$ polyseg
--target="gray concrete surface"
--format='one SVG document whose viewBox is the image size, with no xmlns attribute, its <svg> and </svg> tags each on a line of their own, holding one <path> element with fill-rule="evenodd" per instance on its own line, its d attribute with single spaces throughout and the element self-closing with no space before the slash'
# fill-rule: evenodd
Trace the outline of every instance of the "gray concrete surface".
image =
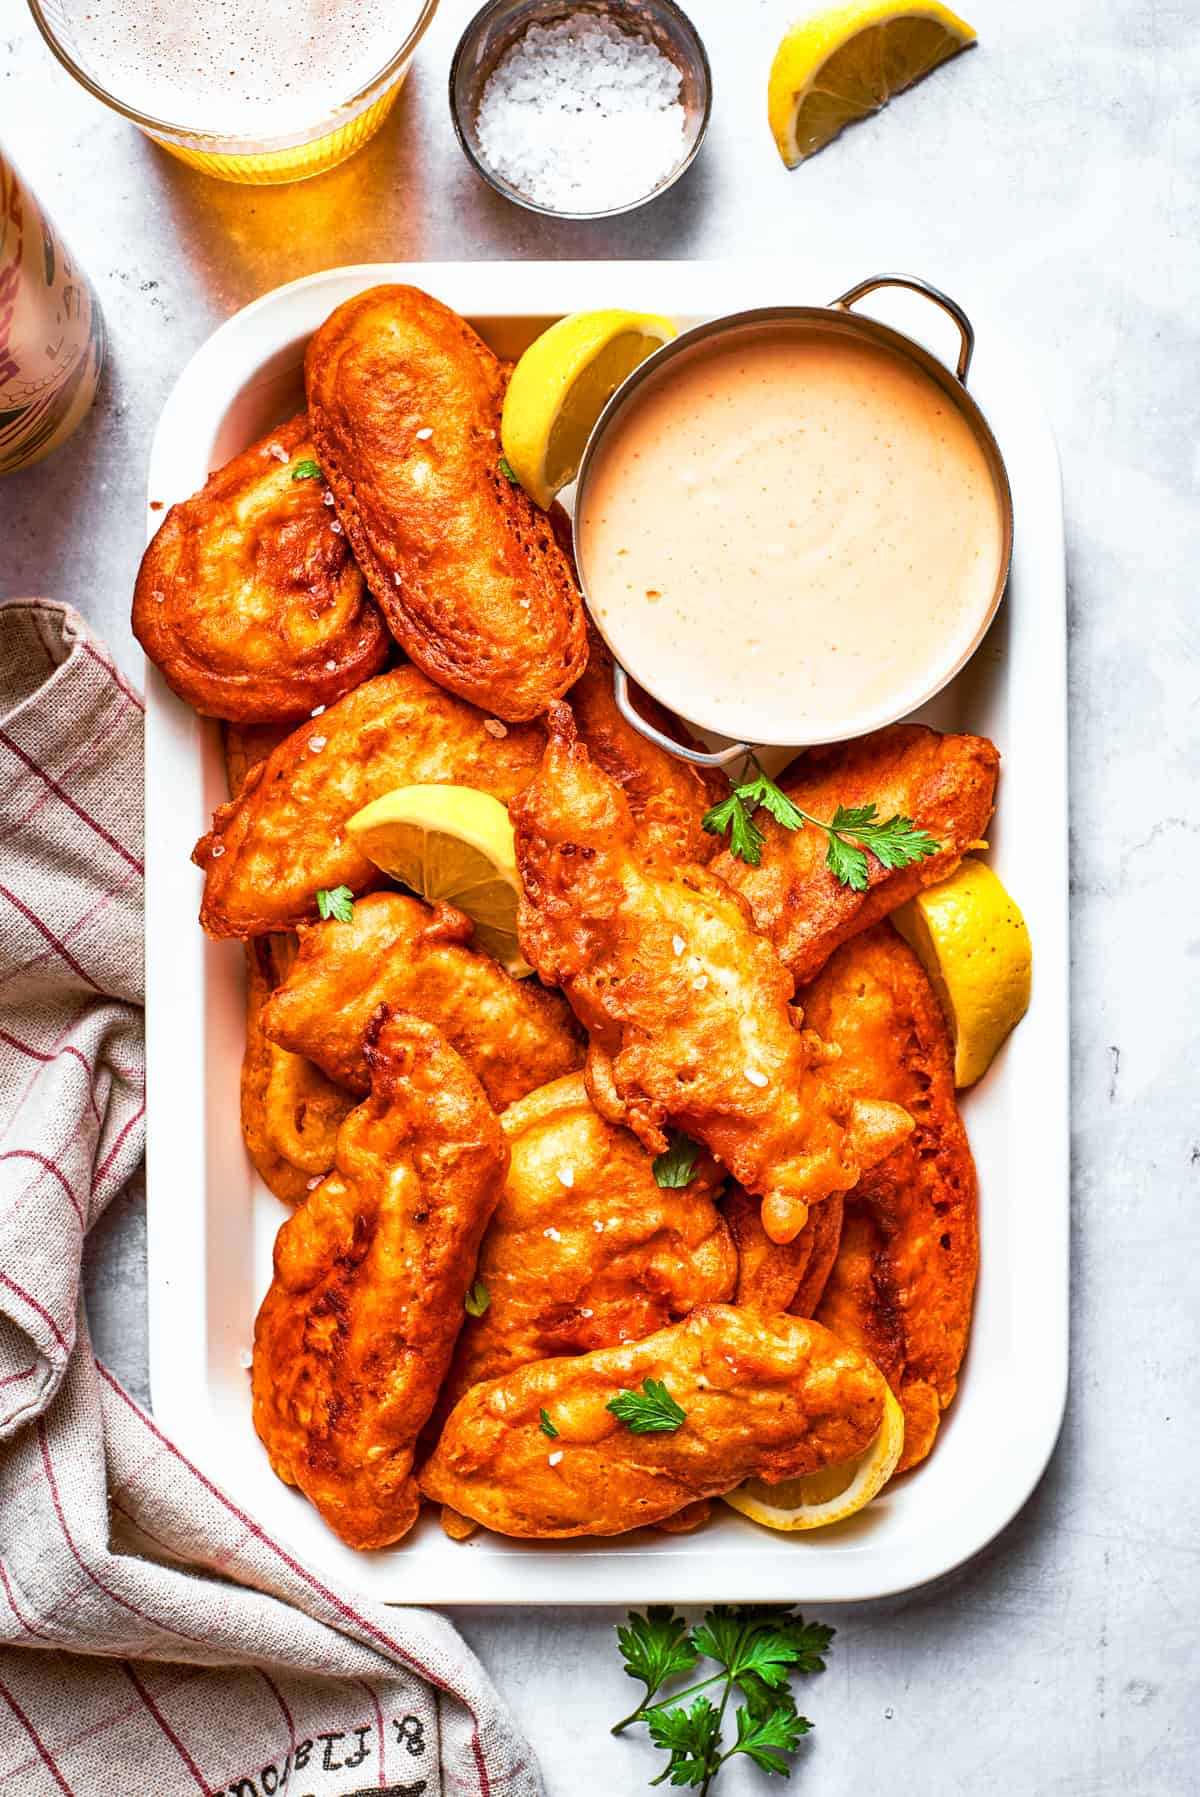
<svg viewBox="0 0 1200 1797">
<path fill-rule="evenodd" d="M 1050 1470 L 1024 1512 L 985 1555 L 937 1588 L 828 1617 L 840 1627 L 830 1670 L 803 1693 L 816 1727 L 791 1787 L 824 1797 L 902 1786 L 928 1794 L 1178 1797 L 1200 1790 L 1196 1346 L 1200 1118 L 1196 1102 L 1200 762 L 1196 734 L 1197 443 L 1200 11 L 1191 0 L 977 0 L 971 11 L 983 44 L 791 177 L 778 165 L 764 128 L 762 88 L 770 51 L 796 0 L 691 0 L 717 69 L 717 105 L 710 141 L 694 170 L 667 200 L 609 226 L 547 223 L 510 208 L 470 176 L 451 136 L 443 92 L 448 55 L 469 6 L 447 0 L 389 125 L 357 159 L 311 185 L 263 192 L 218 185 L 175 165 L 77 90 L 48 59 L 18 0 L 0 0 L 0 132 L 93 274 L 108 314 L 112 352 L 99 406 L 73 442 L 39 469 L 0 484 L 0 591 L 68 596 L 103 630 L 126 669 L 141 672 L 127 629 L 128 593 L 141 545 L 143 472 L 161 400 L 193 348 L 232 310 L 286 279 L 337 263 L 398 257 L 768 256 L 783 249 L 853 276 L 890 265 L 921 271 L 1004 324 L 1040 380 L 1063 450 L 1070 563 L 1074 1023 L 1073 1378 L 1067 1421 Z M 613 1652 L 610 1614 L 467 1611 L 458 1618 L 536 1742 L 552 1797 L 638 1791 L 654 1766 L 650 1752 L 606 1735 L 631 1693 Z M 140 1197 L 128 1196 L 93 1241 L 88 1294 L 101 1353 L 144 1397 L 144 1241 Z M 753 1775 L 727 1774 L 728 1797 L 765 1788 Z"/>
</svg>

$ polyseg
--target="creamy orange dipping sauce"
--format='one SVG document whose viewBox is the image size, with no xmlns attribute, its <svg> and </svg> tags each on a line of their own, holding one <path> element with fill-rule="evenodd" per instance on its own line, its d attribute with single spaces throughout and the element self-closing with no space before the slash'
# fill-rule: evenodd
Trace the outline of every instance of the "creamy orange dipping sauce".
<svg viewBox="0 0 1200 1797">
<path fill-rule="evenodd" d="M 687 720 L 753 742 L 804 743 L 857 732 L 918 705 L 970 650 L 991 607 L 1002 555 L 1002 516 L 993 476 L 967 420 L 934 381 L 901 356 L 836 330 L 788 332 L 719 337 L 670 363 L 633 394 L 604 436 L 589 473 L 579 525 L 580 560 L 589 601 L 605 636 L 628 670 Z"/>
</svg>

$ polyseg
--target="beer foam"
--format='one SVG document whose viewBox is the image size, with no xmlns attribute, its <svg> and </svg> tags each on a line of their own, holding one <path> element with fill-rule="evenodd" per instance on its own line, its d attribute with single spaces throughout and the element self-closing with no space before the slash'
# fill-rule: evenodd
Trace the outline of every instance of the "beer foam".
<svg viewBox="0 0 1200 1797">
<path fill-rule="evenodd" d="M 94 80 L 118 101 L 159 121 L 199 132 L 260 139 L 300 132 L 323 123 L 334 107 L 367 85 L 398 51 L 419 17 L 421 0 L 231 0 L 111 0 L 103 6 L 93 3 L 72 7 L 70 50 Z"/>
</svg>

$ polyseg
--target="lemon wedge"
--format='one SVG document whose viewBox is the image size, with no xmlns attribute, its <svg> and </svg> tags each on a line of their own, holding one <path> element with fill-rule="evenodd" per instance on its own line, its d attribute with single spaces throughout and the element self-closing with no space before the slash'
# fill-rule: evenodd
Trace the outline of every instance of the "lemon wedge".
<svg viewBox="0 0 1200 1797">
<path fill-rule="evenodd" d="M 969 856 L 949 879 L 926 889 L 893 913 L 893 921 L 921 959 L 953 1031 L 955 1044 L 955 1083 L 960 1087 L 972 1085 L 984 1074 L 1004 1040 L 1026 1012 L 1031 996 L 1032 952 L 1030 936 L 1021 911 L 991 867 Z"/>
<path fill-rule="evenodd" d="M 668 318 L 616 309 L 575 313 L 559 320 L 536 339 L 518 360 L 508 385 L 503 408 L 501 436 L 504 456 L 520 483 L 540 507 L 548 508 L 558 491 L 575 479 L 588 437 L 605 404 L 625 378 L 655 350 L 678 333 Z"/>
<path fill-rule="evenodd" d="M 492 955 L 518 978 L 532 971 L 520 954 L 516 923 L 521 886 L 515 860 L 514 835 L 506 808 L 495 797 L 471 787 L 447 784 L 396 788 L 359 810 L 349 820 L 348 831 L 358 849 L 384 872 L 430 902 L 445 901 L 458 907 L 474 921 L 474 944 Z"/>
<path fill-rule="evenodd" d="M 892 96 L 977 40 L 975 31 L 942 4 L 912 5 L 899 0 L 851 0 L 795 24 L 781 41 L 773 62 L 768 83 L 768 118 L 779 153 L 789 169 L 826 146 L 846 125 L 883 107 Z"/>
<path fill-rule="evenodd" d="M 900 1457 L 904 1439 L 904 1421 L 902 1409 L 890 1390 L 886 1390 L 884 1420 L 872 1443 L 858 1457 L 796 1480 L 771 1485 L 753 1478 L 723 1496 L 725 1503 L 755 1521 L 778 1531 L 795 1532 L 820 1528 L 854 1515 L 876 1496 L 892 1475 Z"/>
</svg>

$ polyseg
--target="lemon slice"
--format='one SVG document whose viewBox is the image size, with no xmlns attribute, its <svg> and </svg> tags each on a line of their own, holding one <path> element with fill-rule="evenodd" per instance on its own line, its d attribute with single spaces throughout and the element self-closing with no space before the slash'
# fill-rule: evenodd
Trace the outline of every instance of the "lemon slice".
<svg viewBox="0 0 1200 1797">
<path fill-rule="evenodd" d="M 518 978 L 532 971 L 520 954 L 516 923 L 521 887 L 515 861 L 514 836 L 506 808 L 495 797 L 468 786 L 446 784 L 398 787 L 359 810 L 349 819 L 348 830 L 357 848 L 381 869 L 431 903 L 443 900 L 457 906 L 475 922 L 474 944 L 492 955 Z"/>
<path fill-rule="evenodd" d="M 953 1031 L 955 1043 L 955 1083 L 961 1088 L 975 1083 L 987 1069 L 1004 1040 L 1025 1013 L 1031 996 L 1032 954 L 1030 935 L 1020 910 L 990 866 L 969 856 L 950 879 L 926 889 L 893 913 L 893 921 L 921 959 Z"/>
<path fill-rule="evenodd" d="M 897 0 L 854 0 L 849 4 L 835 6 L 794 25 L 779 44 L 768 81 L 768 118 L 779 152 L 789 169 L 824 147 L 848 124 L 883 107 L 892 96 L 977 40 L 975 31 L 941 4 L 913 5 Z"/>
<path fill-rule="evenodd" d="M 504 456 L 518 480 L 538 505 L 548 508 L 557 492 L 574 480 L 589 435 L 606 402 L 628 375 L 657 348 L 677 334 L 675 325 L 665 317 L 612 309 L 568 315 L 546 329 L 522 355 L 510 377 L 503 408 L 501 437 Z"/>
<path fill-rule="evenodd" d="M 856 1458 L 797 1480 L 771 1484 L 752 1478 L 723 1496 L 726 1503 L 752 1520 L 779 1531 L 796 1532 L 824 1527 L 853 1515 L 874 1498 L 890 1478 L 901 1456 L 904 1438 L 904 1412 L 890 1390 L 885 1390 L 885 1413 L 880 1429 L 871 1444 Z"/>
</svg>

